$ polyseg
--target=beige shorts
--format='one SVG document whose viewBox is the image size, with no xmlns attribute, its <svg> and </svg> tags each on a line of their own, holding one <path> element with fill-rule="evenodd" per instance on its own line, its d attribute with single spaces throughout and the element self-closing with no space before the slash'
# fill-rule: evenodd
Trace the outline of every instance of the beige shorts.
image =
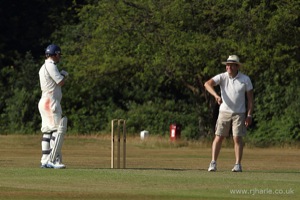
<svg viewBox="0 0 300 200">
<path fill-rule="evenodd" d="M 243 113 L 232 113 L 220 112 L 216 124 L 216 128 L 215 135 L 222 136 L 229 136 L 229 132 L 232 127 L 232 132 L 233 136 L 245 136 L 246 134 L 245 118 L 245 114 Z"/>
</svg>

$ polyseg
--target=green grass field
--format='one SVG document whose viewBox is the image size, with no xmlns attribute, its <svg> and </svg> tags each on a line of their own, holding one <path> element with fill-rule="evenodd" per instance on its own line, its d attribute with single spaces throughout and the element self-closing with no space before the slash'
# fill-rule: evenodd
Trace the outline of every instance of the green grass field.
<svg viewBox="0 0 300 200">
<path fill-rule="evenodd" d="M 171 143 L 165 138 L 150 138 L 144 142 L 138 138 L 128 137 L 127 142 L 127 169 L 110 169 L 110 140 L 109 136 L 71 137 L 66 137 L 63 149 L 64 163 L 68 166 L 65 170 L 39 169 L 40 151 L 40 136 L 12 136 L 0 136 L 0 199 L 25 200 L 46 199 L 57 199 L 61 200 L 76 199 L 88 200 L 93 199 L 120 199 L 124 200 L 151 199 L 175 199 L 277 199 L 300 199 L 300 159 L 299 148 L 295 147 L 289 148 L 271 148 L 263 149 L 246 147 L 244 151 L 243 166 L 244 173 L 235 173 L 231 172 L 234 162 L 234 153 L 231 142 L 225 142 L 219 158 L 217 172 L 207 172 L 211 152 L 209 144 L 194 142 L 182 142 Z"/>
</svg>

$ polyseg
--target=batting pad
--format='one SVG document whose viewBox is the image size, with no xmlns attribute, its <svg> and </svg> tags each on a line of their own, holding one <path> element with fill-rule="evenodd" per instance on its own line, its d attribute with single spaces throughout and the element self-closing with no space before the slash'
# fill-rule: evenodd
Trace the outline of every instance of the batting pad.
<svg viewBox="0 0 300 200">
<path fill-rule="evenodd" d="M 60 121 L 60 124 L 57 130 L 57 137 L 55 139 L 55 143 L 50 155 L 50 160 L 53 164 L 56 160 L 56 159 L 61 152 L 62 147 L 64 139 L 64 136 L 67 130 L 67 117 L 63 117 Z"/>
</svg>

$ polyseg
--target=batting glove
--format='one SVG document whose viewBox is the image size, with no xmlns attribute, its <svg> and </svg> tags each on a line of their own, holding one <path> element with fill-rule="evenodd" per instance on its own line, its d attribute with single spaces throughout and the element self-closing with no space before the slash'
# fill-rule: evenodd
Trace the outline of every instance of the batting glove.
<svg viewBox="0 0 300 200">
<path fill-rule="evenodd" d="M 69 75 L 68 72 L 67 72 L 63 70 L 61 70 L 60 74 L 65 77 L 67 77 Z"/>
</svg>

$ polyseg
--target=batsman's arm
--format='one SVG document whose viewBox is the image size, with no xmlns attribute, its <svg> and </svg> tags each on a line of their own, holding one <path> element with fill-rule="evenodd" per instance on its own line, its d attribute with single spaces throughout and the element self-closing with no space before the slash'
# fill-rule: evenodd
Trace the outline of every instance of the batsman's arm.
<svg viewBox="0 0 300 200">
<path fill-rule="evenodd" d="M 60 86 L 63 86 L 65 83 L 65 78 L 57 84 Z"/>
<path fill-rule="evenodd" d="M 216 84 L 213 79 L 209 79 L 211 80 L 206 81 L 204 85 L 207 91 L 213 96 L 214 96 L 215 99 L 219 105 L 222 103 L 222 99 L 216 92 L 214 88 L 215 85 L 216 87 Z"/>
<path fill-rule="evenodd" d="M 59 82 L 58 85 L 63 86 L 65 83 L 65 81 L 69 74 L 67 74 L 69 73 L 63 70 L 60 72 L 61 77 L 62 75 L 63 77 L 62 81 Z"/>
</svg>

